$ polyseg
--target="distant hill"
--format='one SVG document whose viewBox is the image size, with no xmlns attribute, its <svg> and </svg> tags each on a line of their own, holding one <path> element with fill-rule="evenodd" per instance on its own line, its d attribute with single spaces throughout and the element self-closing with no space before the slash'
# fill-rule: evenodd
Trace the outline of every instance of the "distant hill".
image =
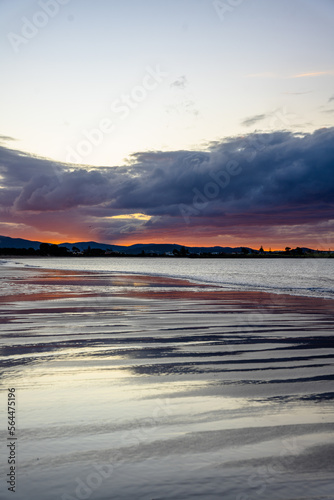
<svg viewBox="0 0 334 500">
<path fill-rule="evenodd" d="M 93 241 L 89 241 L 85 242 L 78 242 L 72 243 L 64 242 L 57 246 L 66 247 L 71 251 L 73 247 L 77 247 L 80 251 L 85 250 L 89 247 L 92 249 L 99 248 L 105 250 L 111 249 L 115 252 L 126 253 L 134 255 L 142 252 L 149 253 L 163 254 L 168 252 L 172 253 L 174 249 L 178 250 L 182 249 L 182 245 L 176 244 L 156 244 L 152 243 L 148 244 L 136 244 L 128 246 L 123 246 L 111 244 L 101 243 Z M 13 238 L 4 236 L 0 236 L 0 248 L 32 248 L 38 250 L 41 243 L 40 241 L 34 241 L 18 238 Z M 217 253 L 223 252 L 226 253 L 241 253 L 241 247 L 231 248 L 233 247 L 222 247 L 218 246 L 210 247 L 191 247 L 187 247 L 190 253 L 202 253 L 200 252 Z"/>
<path fill-rule="evenodd" d="M 99 248 L 105 250 L 109 249 L 113 249 L 113 251 L 116 247 L 116 245 L 107 244 L 103 243 L 99 243 L 94 241 L 89 241 L 87 242 L 83 242 L 67 243 L 69 242 L 57 244 L 59 245 L 57 246 L 67 247 L 70 251 L 74 247 L 76 247 L 80 250 L 86 250 L 89 246 L 92 250 L 93 249 Z M 127 248 L 125 247 L 117 247 L 120 248 Z"/>
<path fill-rule="evenodd" d="M 138 254 L 142 252 L 148 253 L 165 254 L 163 253 L 173 252 L 174 249 L 178 250 L 182 249 L 182 245 L 176 244 L 156 244 L 152 243 L 148 244 L 136 244 L 128 246 L 122 246 L 110 244 L 99 243 L 92 241 L 88 242 L 63 243 L 58 246 L 66 246 L 69 250 L 74 246 L 84 251 L 89 245 L 91 249 L 96 248 L 100 248 L 104 250 L 111 249 L 117 252 L 125 252 L 129 254 Z M 216 247 L 191 247 L 187 246 L 186 248 L 192 253 L 208 252 L 210 253 L 214 252 L 237 253 L 241 253 L 241 247 L 236 248 L 215 246 Z"/>
<path fill-rule="evenodd" d="M 147 254 L 154 254 L 161 255 L 171 253 L 175 250 L 179 251 L 184 246 L 177 244 L 156 244 L 152 243 L 146 244 L 136 244 L 128 246 L 123 246 L 111 244 L 101 243 L 93 241 L 86 241 L 88 242 L 62 243 L 57 246 L 60 247 L 67 247 L 71 252 L 73 247 L 77 247 L 80 251 L 87 250 L 90 246 L 90 249 L 112 250 L 114 252 L 125 253 L 131 255 L 137 255 L 143 252 Z M 219 246 L 209 247 L 195 247 L 185 246 L 189 253 L 190 254 L 208 253 L 213 254 L 225 253 L 226 254 L 242 254 L 242 249 L 246 248 L 249 253 L 258 252 L 248 247 L 223 247 Z M 0 236 L 0 248 L 23 249 L 30 249 L 39 250 L 41 242 L 39 241 L 34 241 L 18 238 L 13 238 L 5 236 Z M 302 253 L 310 252 L 311 253 L 316 251 L 305 247 L 301 247 Z M 321 251 L 318 253 L 326 253 Z M 266 251 L 265 254 L 270 253 Z"/>
<path fill-rule="evenodd" d="M 24 248 L 29 249 L 27 248 L 32 248 L 36 250 L 39 249 L 41 242 L 37 241 L 32 241 L 24 239 L 18 238 L 13 238 L 4 236 L 0 236 L 0 248 L 15 248 L 19 249 Z"/>
</svg>

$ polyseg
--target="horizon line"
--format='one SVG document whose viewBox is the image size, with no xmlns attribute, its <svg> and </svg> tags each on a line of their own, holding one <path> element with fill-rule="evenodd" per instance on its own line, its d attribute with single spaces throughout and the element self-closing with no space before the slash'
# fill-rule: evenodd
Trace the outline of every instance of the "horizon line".
<svg viewBox="0 0 334 500">
<path fill-rule="evenodd" d="M 145 243 L 140 242 L 128 244 L 110 243 L 106 243 L 99 241 L 92 240 L 86 241 L 73 241 L 75 242 L 67 241 L 55 241 L 47 240 L 49 241 L 34 240 L 18 237 L 8 236 L 4 235 L 0 235 L 0 238 L 20 239 L 26 241 L 58 245 L 71 245 L 75 246 L 76 244 L 93 243 L 103 245 L 122 247 L 128 248 L 137 245 L 165 245 L 178 246 L 188 248 L 229 248 L 233 249 L 240 248 L 245 248 L 253 250 L 259 250 L 256 248 L 254 248 L 245 244 L 244 245 L 230 246 L 226 245 L 224 246 L 215 244 L 208 246 L 199 244 L 197 245 L 192 245 L 180 243 L 157 243 L 153 242 Z M 285 251 L 285 248 L 293 249 L 292 246 L 286 245 L 283 247 L 276 247 L 260 245 L 260 246 L 265 252 L 276 251 Z M 295 248 L 306 248 L 310 250 L 319 251 L 331 251 L 330 247 L 325 249 L 320 246 L 316 249 L 301 244 L 296 246 Z M 268 247 L 268 250 L 264 249 Z"/>
</svg>

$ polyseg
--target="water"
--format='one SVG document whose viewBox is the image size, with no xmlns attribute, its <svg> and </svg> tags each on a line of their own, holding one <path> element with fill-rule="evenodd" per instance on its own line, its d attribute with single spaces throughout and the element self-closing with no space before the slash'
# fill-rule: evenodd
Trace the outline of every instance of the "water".
<svg viewBox="0 0 334 500">
<path fill-rule="evenodd" d="M 14 386 L 17 396 L 17 492 L 13 494 L 1 483 L 0 498 L 23 500 L 222 500 L 333 500 L 334 444 L 333 380 L 334 376 L 334 318 L 331 301 L 316 297 L 333 297 L 332 261 L 323 259 L 273 261 L 158 259 L 38 259 L 5 260 L 0 267 L 2 292 L 0 299 L 1 347 L 0 370 L 0 439 L 6 443 L 7 389 Z M 0 463 L 2 478 L 9 472 L 5 447 Z M 233 290 L 275 291 L 276 295 L 237 293 Z M 173 282 L 154 280 L 153 275 L 177 277 Z M 180 278 L 192 280 L 189 287 Z M 151 280 L 139 275 L 151 275 Z"/>
<path fill-rule="evenodd" d="M 33 267 L 50 269 L 98 271 L 119 274 L 119 273 L 164 276 L 187 279 L 195 283 L 205 283 L 221 287 L 226 290 L 257 291 L 334 299 L 334 259 L 327 258 L 301 259 L 281 259 L 277 258 L 267 259 L 188 259 L 166 258 L 61 258 L 47 258 L 25 259 L 16 258 L 8 261 L 1 260 L 0 265 Z"/>
</svg>

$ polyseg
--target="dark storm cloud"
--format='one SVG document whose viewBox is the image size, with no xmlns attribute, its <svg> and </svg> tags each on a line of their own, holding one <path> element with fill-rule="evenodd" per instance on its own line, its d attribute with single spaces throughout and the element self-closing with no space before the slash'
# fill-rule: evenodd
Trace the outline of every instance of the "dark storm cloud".
<svg viewBox="0 0 334 500">
<path fill-rule="evenodd" d="M 109 187 L 105 177 L 99 171 L 88 171 L 80 169 L 72 172 L 66 172 L 61 175 L 39 175 L 32 178 L 22 189 L 19 195 L 15 200 L 14 207 L 19 210 L 49 211 L 58 210 L 62 210 L 83 205 L 97 205 L 104 201 L 108 200 Z"/>
<path fill-rule="evenodd" d="M 296 225 L 322 223 L 334 218 L 334 128 L 316 130 L 313 134 L 294 134 L 290 132 L 277 132 L 261 134 L 251 134 L 212 143 L 207 151 L 146 152 L 133 155 L 131 165 L 126 167 L 78 168 L 27 155 L 17 151 L 0 148 L 0 170 L 3 189 L 0 190 L 0 202 L 5 213 L 11 213 L 11 221 L 20 221 L 25 214 L 46 215 L 50 220 L 50 213 L 63 213 L 75 214 L 76 225 L 78 220 L 99 226 L 104 234 L 112 226 L 117 228 L 116 234 L 133 231 L 137 229 L 151 231 L 181 231 L 187 222 L 193 228 L 212 228 L 213 232 L 221 228 L 238 228 L 254 226 Z M 151 221 L 126 221 L 106 218 L 116 214 L 144 213 L 152 217 Z"/>
</svg>

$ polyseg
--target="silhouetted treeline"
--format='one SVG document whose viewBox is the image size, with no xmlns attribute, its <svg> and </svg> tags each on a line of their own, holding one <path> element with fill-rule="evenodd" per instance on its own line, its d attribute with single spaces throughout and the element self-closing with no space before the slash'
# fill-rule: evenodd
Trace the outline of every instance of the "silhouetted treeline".
<svg viewBox="0 0 334 500">
<path fill-rule="evenodd" d="M 24 249 L 26 248 L 17 249 L 19 248 L 0 248 L 0 255 L 17 256 L 21 256 L 30 255 L 28 256 L 35 255 L 41 255 L 38 250 L 36 250 L 32 248 Z"/>
<path fill-rule="evenodd" d="M 52 244 L 42 243 L 39 249 L 27 248 L 29 249 L 23 248 L 0 248 L 0 255 L 27 256 L 70 256 L 73 254 L 65 247 L 59 247 L 58 245 Z"/>
<path fill-rule="evenodd" d="M 59 246 L 55 244 L 41 243 L 39 249 L 29 248 L 0 248 L 0 255 L 5 256 L 39 256 L 46 257 L 50 256 L 55 257 L 160 257 L 183 258 L 245 258 L 249 259 L 254 258 L 269 258 L 278 257 L 287 258 L 330 257 L 334 257 L 334 252 L 329 251 L 307 250 L 297 247 L 294 250 L 287 246 L 284 251 L 265 251 L 262 246 L 259 250 L 252 250 L 242 247 L 240 252 L 225 253 L 223 252 L 207 252 L 203 251 L 199 253 L 190 252 L 188 248 L 183 246 L 179 249 L 175 248 L 172 252 L 164 253 L 146 252 L 143 250 L 137 254 L 114 251 L 110 248 L 106 250 L 99 248 L 90 248 L 89 245 L 87 249 L 81 250 L 74 245 L 70 251 L 67 247 Z"/>
<path fill-rule="evenodd" d="M 59 247 L 58 245 L 54 244 L 40 243 L 40 249 L 36 251 L 39 252 L 39 255 L 48 256 L 46 255 L 55 256 L 68 256 L 70 252 L 69 251 L 66 247 Z"/>
</svg>

